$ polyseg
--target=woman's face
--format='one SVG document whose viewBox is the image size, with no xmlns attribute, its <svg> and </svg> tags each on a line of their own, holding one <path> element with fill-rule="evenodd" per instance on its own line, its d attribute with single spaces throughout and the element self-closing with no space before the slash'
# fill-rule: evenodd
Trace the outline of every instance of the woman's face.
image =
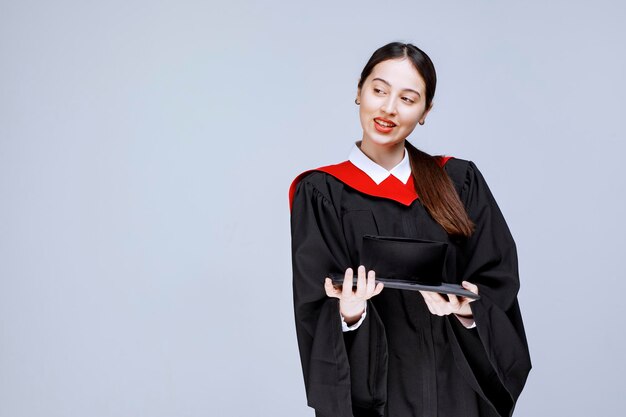
<svg viewBox="0 0 626 417">
<path fill-rule="evenodd" d="M 432 105 L 425 110 L 425 83 L 422 77 L 407 58 L 400 58 L 381 62 L 376 65 L 357 93 L 357 98 L 360 102 L 360 119 L 363 130 L 363 141 L 380 145 L 394 145 L 403 141 L 413 130 L 418 122 L 423 122 Z"/>
</svg>

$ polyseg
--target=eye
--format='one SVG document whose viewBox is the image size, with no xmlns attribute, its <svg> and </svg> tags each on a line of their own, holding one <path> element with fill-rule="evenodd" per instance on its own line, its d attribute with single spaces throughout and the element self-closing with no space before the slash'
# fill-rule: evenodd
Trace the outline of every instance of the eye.
<svg viewBox="0 0 626 417">
<path fill-rule="evenodd" d="M 384 92 L 380 89 L 376 88 L 372 89 L 374 90 L 374 92 L 378 93 L 382 93 Z"/>
<path fill-rule="evenodd" d="M 410 103 L 411 103 L 411 104 L 415 102 L 415 101 L 408 97 L 403 97 L 402 99 L 406 101 L 404 102 Z"/>
</svg>

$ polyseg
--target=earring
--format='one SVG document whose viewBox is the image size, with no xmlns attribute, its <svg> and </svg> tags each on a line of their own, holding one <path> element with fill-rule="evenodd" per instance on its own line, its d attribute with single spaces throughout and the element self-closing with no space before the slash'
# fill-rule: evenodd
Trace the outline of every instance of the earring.
<svg viewBox="0 0 626 417">
<path fill-rule="evenodd" d="M 359 100 L 355 98 L 355 104 L 360 105 L 360 102 L 356 101 Z"/>
<path fill-rule="evenodd" d="M 424 122 L 419 122 L 420 125 L 424 125 Z"/>
</svg>

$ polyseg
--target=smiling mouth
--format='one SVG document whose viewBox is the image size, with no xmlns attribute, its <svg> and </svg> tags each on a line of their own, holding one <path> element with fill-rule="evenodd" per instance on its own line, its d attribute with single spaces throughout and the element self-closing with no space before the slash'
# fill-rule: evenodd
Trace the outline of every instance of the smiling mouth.
<svg viewBox="0 0 626 417">
<path fill-rule="evenodd" d="M 388 128 L 396 126 L 394 123 L 386 122 L 382 120 L 378 119 L 374 119 L 375 123 L 376 123 L 381 126 L 384 127 Z"/>
</svg>

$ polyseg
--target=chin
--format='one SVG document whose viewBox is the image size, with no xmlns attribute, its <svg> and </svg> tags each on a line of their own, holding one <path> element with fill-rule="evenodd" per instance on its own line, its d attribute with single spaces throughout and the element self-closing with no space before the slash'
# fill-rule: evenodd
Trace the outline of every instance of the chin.
<svg viewBox="0 0 626 417">
<path fill-rule="evenodd" d="M 386 147 L 395 145 L 399 143 L 403 142 L 403 139 L 398 139 L 397 136 L 384 136 L 380 134 L 375 135 L 371 135 L 365 138 L 364 140 L 374 145 Z"/>
</svg>

